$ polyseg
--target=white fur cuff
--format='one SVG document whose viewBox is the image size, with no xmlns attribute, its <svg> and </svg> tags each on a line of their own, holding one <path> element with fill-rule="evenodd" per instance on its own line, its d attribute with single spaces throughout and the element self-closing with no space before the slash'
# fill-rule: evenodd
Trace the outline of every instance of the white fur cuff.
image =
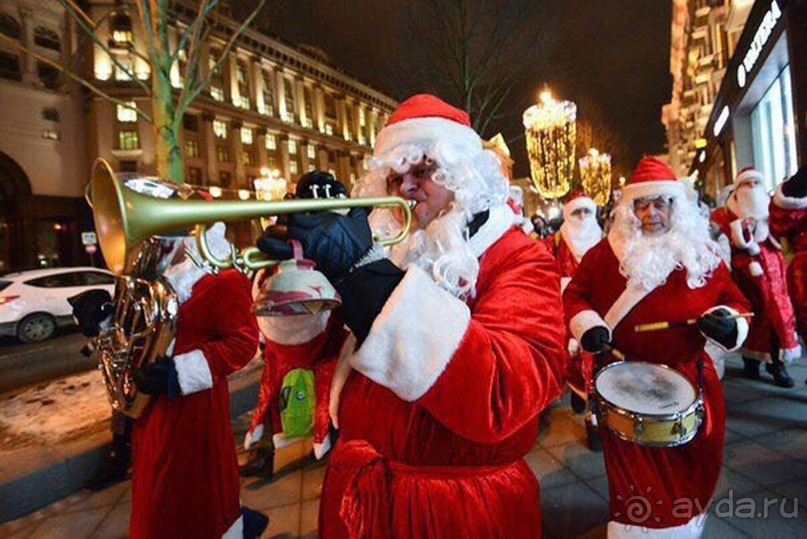
<svg viewBox="0 0 807 539">
<path fill-rule="evenodd" d="M 705 521 L 708 515 L 703 514 L 694 516 L 685 524 L 664 528 L 645 528 L 640 524 L 627 524 L 614 521 L 609 521 L 607 527 L 607 539 L 696 539 L 700 538 L 704 528 Z"/>
<path fill-rule="evenodd" d="M 747 337 L 749 329 L 749 324 L 746 318 L 736 318 L 735 320 L 737 327 L 737 337 L 735 343 L 729 348 L 703 334 L 706 339 L 724 351 L 729 352 L 736 350 L 741 346 Z M 739 312 L 732 308 L 724 305 L 719 305 L 709 309 L 702 314 L 706 315 L 710 314 L 719 309 L 724 309 L 729 312 L 730 315 L 735 316 L 739 314 Z"/>
<path fill-rule="evenodd" d="M 293 345 L 302 344 L 310 341 L 325 330 L 330 316 L 330 311 L 325 311 L 312 315 L 274 316 L 260 316 L 256 318 L 262 334 L 266 339 L 281 345 Z"/>
<path fill-rule="evenodd" d="M 569 328 L 574 338 L 580 343 L 583 334 L 590 329 L 597 326 L 602 326 L 607 328 L 609 332 L 609 340 L 611 335 L 611 330 L 601 316 L 595 310 L 583 310 L 576 314 L 570 321 Z"/>
<path fill-rule="evenodd" d="M 751 275 L 755 277 L 761 277 L 764 273 L 762 266 L 756 261 L 752 261 L 749 265 L 749 270 Z"/>
<path fill-rule="evenodd" d="M 259 424 L 252 430 L 247 432 L 245 436 L 244 445 L 244 450 L 249 450 L 252 445 L 260 441 L 263 435 L 264 429 L 264 424 Z"/>
<path fill-rule="evenodd" d="M 181 354 L 173 358 L 178 375 L 179 384 L 183 395 L 186 395 L 212 388 L 213 384 L 212 374 L 207 361 L 201 350 L 196 349 L 184 354 Z"/>
<path fill-rule="evenodd" d="M 394 291 L 373 324 L 368 337 L 350 360 L 351 365 L 370 379 L 388 388 L 405 401 L 414 401 L 421 397 L 436 381 L 448 364 L 466 332 L 471 316 L 467 305 L 441 288 L 419 268 L 410 266 L 403 280 Z"/>
<path fill-rule="evenodd" d="M 792 210 L 797 209 L 807 209 L 807 197 L 788 197 L 783 194 L 782 190 L 783 184 L 780 184 L 776 189 L 773 197 L 773 201 L 775 205 L 781 208 Z"/>
</svg>

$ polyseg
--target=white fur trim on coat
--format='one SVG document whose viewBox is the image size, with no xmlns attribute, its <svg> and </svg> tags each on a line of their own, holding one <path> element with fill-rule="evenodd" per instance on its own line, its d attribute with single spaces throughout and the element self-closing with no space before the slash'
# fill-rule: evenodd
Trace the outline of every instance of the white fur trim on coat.
<svg viewBox="0 0 807 539">
<path fill-rule="evenodd" d="M 601 326 L 606 327 L 609 332 L 609 340 L 611 335 L 611 329 L 597 312 L 593 310 L 583 310 L 578 313 L 570 320 L 569 327 L 570 331 L 575 339 L 579 342 L 585 332 L 594 327 Z"/>
<path fill-rule="evenodd" d="M 789 364 L 801 357 L 802 351 L 801 347 L 798 343 L 795 347 L 786 349 L 781 349 L 779 355 L 782 362 Z"/>
<path fill-rule="evenodd" d="M 649 181 L 629 184 L 622 188 L 622 199 L 619 203 L 627 203 L 639 198 L 656 197 L 667 195 L 675 197 L 687 197 L 687 189 L 683 182 L 676 179 Z"/>
<path fill-rule="evenodd" d="M 648 289 L 641 285 L 628 285 L 609 309 L 604 317 L 606 325 L 610 328 L 615 329 L 624 317 L 643 299 L 654 289 Z"/>
<path fill-rule="evenodd" d="M 264 431 L 264 424 L 259 424 L 252 430 L 247 432 L 245 436 L 244 445 L 244 450 L 249 450 L 251 447 L 253 445 L 260 441 L 263 435 Z"/>
<path fill-rule="evenodd" d="M 469 240 L 470 247 L 476 257 L 481 257 L 484 252 L 504 235 L 515 223 L 516 216 L 512 210 L 507 204 L 490 207 L 488 219 Z"/>
<path fill-rule="evenodd" d="M 736 318 L 735 320 L 737 327 L 737 337 L 734 344 L 731 347 L 727 348 L 719 342 L 715 341 L 701 332 L 708 342 L 713 344 L 726 352 L 730 352 L 738 349 L 743 343 L 747 337 L 749 330 L 749 324 L 746 318 Z M 738 311 L 730 307 L 723 305 L 720 305 L 710 308 L 702 314 L 706 315 L 710 314 L 719 309 L 724 309 L 729 312 L 730 315 L 735 316 L 739 314 Z"/>
<path fill-rule="evenodd" d="M 377 135 L 374 148 L 374 155 L 378 157 L 403 144 L 416 144 L 424 142 L 450 141 L 451 146 L 458 146 L 472 155 L 483 151 L 482 140 L 474 130 L 455 121 L 439 117 L 424 117 L 404 120 L 383 128 Z"/>
<path fill-rule="evenodd" d="M 747 240 L 745 236 L 745 232 L 742 225 L 742 219 L 736 219 L 729 224 L 732 242 L 736 247 L 747 250 L 752 256 L 760 253 L 760 248 L 756 241 L 752 238 L 751 240 Z"/>
<path fill-rule="evenodd" d="M 213 381 L 211 372 L 206 358 L 201 350 L 197 349 L 174 357 L 173 360 L 175 364 L 178 376 L 179 383 L 182 394 L 186 395 L 209 389 L 213 387 Z"/>
<path fill-rule="evenodd" d="M 321 443 L 313 443 L 313 449 L 314 455 L 316 460 L 320 460 L 331 450 L 332 446 L 331 438 L 329 432 L 325 437 Z"/>
<path fill-rule="evenodd" d="M 763 275 L 764 271 L 760 263 L 756 261 L 749 262 L 749 270 L 751 275 L 755 277 L 759 277 Z"/>
<path fill-rule="evenodd" d="M 243 520 L 243 515 L 240 515 L 237 519 L 227 531 L 222 535 L 222 539 L 241 539 L 244 537 Z"/>
<path fill-rule="evenodd" d="M 776 187 L 773 199 L 774 204 L 779 207 L 790 210 L 801 209 L 807 209 L 807 197 L 789 197 L 783 194 L 782 190 L 785 182 Z"/>
<path fill-rule="evenodd" d="M 614 521 L 609 521 L 607 527 L 607 539 L 696 539 L 700 538 L 703 531 L 707 515 L 696 515 L 685 524 L 666 528 L 643 528 L 642 523 L 634 524 L 627 524 Z"/>
<path fill-rule="evenodd" d="M 587 196 L 583 196 L 574 199 L 563 205 L 562 211 L 564 220 L 569 220 L 573 212 L 581 208 L 588 208 L 592 213 L 596 215 L 597 207 L 593 199 Z"/>
<path fill-rule="evenodd" d="M 453 356 L 465 334 L 471 318 L 470 311 L 466 304 L 438 286 L 422 269 L 412 265 L 407 271 L 401 283 L 397 286 L 374 322 L 367 338 L 350 360 L 351 366 L 375 382 L 388 388 L 405 401 L 411 402 L 417 400 L 434 384 Z"/>
<path fill-rule="evenodd" d="M 259 327 L 263 336 L 270 341 L 283 345 L 295 345 L 309 342 L 325 330 L 330 317 L 330 310 L 321 313 L 287 316 L 261 316 L 257 317 Z"/>
</svg>

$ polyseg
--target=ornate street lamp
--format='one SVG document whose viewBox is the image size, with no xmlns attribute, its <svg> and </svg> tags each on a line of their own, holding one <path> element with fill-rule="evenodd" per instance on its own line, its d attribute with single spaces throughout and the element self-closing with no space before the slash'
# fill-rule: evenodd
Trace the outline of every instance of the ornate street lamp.
<svg viewBox="0 0 807 539">
<path fill-rule="evenodd" d="M 523 115 L 528 155 L 530 163 L 533 183 L 540 196 L 547 199 L 555 199 L 563 196 L 569 191 L 574 177 L 575 162 L 576 117 L 577 106 L 569 101 L 555 101 L 550 92 L 544 91 L 539 98 L 541 102 L 528 108 Z"/>
<path fill-rule="evenodd" d="M 595 148 L 591 148 L 586 156 L 580 159 L 579 162 L 582 184 L 583 189 L 587 195 L 591 197 L 598 206 L 604 206 L 608 201 L 611 190 L 611 156 L 606 153 L 601 153 Z"/>
</svg>

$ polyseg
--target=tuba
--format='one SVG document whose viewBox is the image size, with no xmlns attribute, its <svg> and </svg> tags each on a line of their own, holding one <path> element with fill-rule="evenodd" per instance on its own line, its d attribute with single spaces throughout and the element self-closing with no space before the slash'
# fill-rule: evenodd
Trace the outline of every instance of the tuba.
<svg viewBox="0 0 807 539">
<path fill-rule="evenodd" d="M 115 311 L 109 325 L 93 341 L 94 355 L 103 374 L 112 408 L 136 419 L 150 399 L 137 391 L 133 378 L 138 369 L 170 353 L 176 326 L 178 303 L 176 295 L 162 274 L 184 245 L 182 240 L 195 228 L 197 249 L 204 261 L 190 255 L 198 265 L 204 265 L 214 271 L 232 267 L 244 272 L 266 268 L 278 262 L 265 259 L 258 249 L 253 247 L 238 251 L 231 244 L 229 257 L 222 259 L 213 254 L 205 238 L 205 227 L 218 221 L 239 221 L 299 212 L 394 206 L 400 209 L 403 225 L 394 237 L 374 238 L 378 245 L 389 245 L 403 241 L 411 224 L 411 209 L 408 202 L 398 197 L 264 201 L 205 201 L 194 198 L 194 190 L 187 186 L 157 179 L 117 175 L 106 161 L 98 158 L 93 165 L 86 197 L 92 208 L 101 251 L 108 266 L 118 277 L 115 298 Z"/>
</svg>

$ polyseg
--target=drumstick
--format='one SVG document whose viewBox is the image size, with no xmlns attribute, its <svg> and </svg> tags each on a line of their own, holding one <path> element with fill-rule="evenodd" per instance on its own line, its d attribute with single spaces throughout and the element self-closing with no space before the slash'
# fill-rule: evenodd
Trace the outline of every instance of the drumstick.
<svg viewBox="0 0 807 539">
<path fill-rule="evenodd" d="M 633 328 L 635 332 L 645 332 L 668 329 L 673 328 L 694 325 L 696 324 L 698 319 L 694 318 L 676 322 L 664 321 L 637 325 Z M 750 318 L 754 316 L 754 312 L 750 312 L 746 313 L 741 313 L 727 316 L 721 318 L 726 319 Z"/>
<path fill-rule="evenodd" d="M 609 352 L 620 361 L 624 361 L 627 357 L 623 353 L 609 344 L 603 345 L 603 350 Z"/>
</svg>

